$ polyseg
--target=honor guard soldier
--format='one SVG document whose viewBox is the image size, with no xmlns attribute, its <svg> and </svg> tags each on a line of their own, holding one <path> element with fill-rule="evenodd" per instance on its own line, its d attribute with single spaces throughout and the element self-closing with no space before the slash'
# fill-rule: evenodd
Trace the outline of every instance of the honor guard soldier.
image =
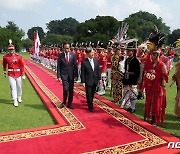
<svg viewBox="0 0 180 154">
<path fill-rule="evenodd" d="M 75 47 L 75 52 L 77 61 L 78 69 L 78 78 L 77 83 L 80 83 L 81 81 L 80 77 L 81 73 L 81 63 L 83 59 L 83 54 L 81 50 L 79 48 L 77 43 Z"/>
<path fill-rule="evenodd" d="M 99 54 L 99 59 L 98 59 L 99 61 L 101 76 L 102 83 L 99 85 L 100 91 L 98 92 L 96 92 L 100 95 L 104 95 L 105 93 L 106 79 L 107 64 L 107 55 L 104 51 L 105 49 L 101 46 L 103 45 L 99 46 L 97 49 Z"/>
<path fill-rule="evenodd" d="M 22 57 L 16 53 L 15 54 L 15 49 L 14 45 L 10 43 L 8 46 L 8 52 L 10 52 L 3 56 L 3 69 L 5 77 L 6 77 L 7 72 L 5 71 L 8 71 L 8 77 L 10 85 L 11 91 L 11 95 L 14 102 L 14 106 L 16 107 L 18 106 L 18 102 L 22 102 L 21 95 L 22 97 L 22 86 L 21 88 L 22 83 L 22 79 L 25 79 L 24 64 Z M 8 70 L 7 68 L 8 66 Z"/>
<path fill-rule="evenodd" d="M 112 64 L 111 59 L 113 55 L 113 50 L 112 46 L 108 46 L 107 49 L 108 50 L 107 57 L 107 80 L 108 84 L 107 87 L 110 88 L 111 88 L 111 72 Z"/>
<path fill-rule="evenodd" d="M 170 47 L 167 52 L 167 57 L 169 58 L 170 62 L 170 69 L 174 68 L 173 67 L 173 61 L 175 52 L 172 47 Z"/>
<path fill-rule="evenodd" d="M 139 61 L 140 65 L 140 73 L 139 78 L 137 82 L 137 89 L 138 93 L 137 98 L 138 100 L 142 99 L 140 100 L 144 99 L 144 94 L 142 89 L 144 72 L 144 62 L 145 64 L 147 54 L 146 53 L 147 49 L 147 45 L 144 43 L 140 45 L 139 45 L 137 49 L 137 56 L 136 56 Z"/>
</svg>

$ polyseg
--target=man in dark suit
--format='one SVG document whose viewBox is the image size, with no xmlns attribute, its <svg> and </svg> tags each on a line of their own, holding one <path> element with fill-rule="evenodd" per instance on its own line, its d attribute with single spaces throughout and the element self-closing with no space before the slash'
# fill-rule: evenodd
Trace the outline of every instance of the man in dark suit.
<svg viewBox="0 0 180 154">
<path fill-rule="evenodd" d="M 81 65 L 81 81 L 83 85 L 85 88 L 86 92 L 86 96 L 88 107 L 90 112 L 94 112 L 93 102 L 94 94 L 96 90 L 96 87 L 99 82 L 103 82 L 101 80 L 100 69 L 99 65 L 98 60 L 94 58 L 94 52 L 92 48 L 90 47 L 89 46 L 86 50 L 86 52 L 87 58 L 83 60 L 82 64 Z"/>
<path fill-rule="evenodd" d="M 67 107 L 72 109 L 74 108 L 72 104 L 73 98 L 74 80 L 77 80 L 78 74 L 77 62 L 75 54 L 72 52 L 70 52 L 70 44 L 66 43 L 63 47 L 64 50 L 65 51 L 60 54 L 59 53 L 57 64 L 57 77 L 60 82 L 62 79 L 63 87 L 63 102 L 64 103 L 60 104 L 60 108 L 64 107 L 65 103 L 66 105 L 67 98 L 68 96 L 68 103 Z"/>
</svg>

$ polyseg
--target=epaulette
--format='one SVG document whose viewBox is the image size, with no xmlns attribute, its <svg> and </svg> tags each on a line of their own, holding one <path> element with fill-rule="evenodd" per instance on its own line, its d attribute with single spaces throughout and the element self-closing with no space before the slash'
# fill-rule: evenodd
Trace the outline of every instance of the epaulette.
<svg viewBox="0 0 180 154">
<path fill-rule="evenodd" d="M 4 58 L 6 56 L 10 53 L 5 53 L 7 54 L 3 55 Z"/>
</svg>

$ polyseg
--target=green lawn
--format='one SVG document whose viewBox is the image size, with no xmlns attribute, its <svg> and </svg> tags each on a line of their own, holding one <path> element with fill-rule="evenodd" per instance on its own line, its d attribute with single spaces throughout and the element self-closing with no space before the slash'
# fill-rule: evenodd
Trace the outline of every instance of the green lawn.
<svg viewBox="0 0 180 154">
<path fill-rule="evenodd" d="M 5 78 L 2 72 L 3 72 L 2 68 L 2 64 L 0 64 L 0 115 L 0 132 L 5 132 L 15 130 L 20 130 L 30 128 L 35 128 L 43 126 L 54 125 L 55 122 L 53 120 L 51 116 L 47 110 L 39 96 L 37 94 L 27 78 L 22 82 L 26 82 L 22 84 L 23 91 L 23 95 L 22 98 L 23 102 L 20 104 L 19 102 L 19 107 L 14 107 L 13 105 L 13 101 L 11 100 L 10 89 L 8 78 Z M 27 53 L 23 53 L 23 57 L 28 58 L 30 57 Z M 0 54 L 0 61 L 2 58 L 2 54 Z"/>
</svg>

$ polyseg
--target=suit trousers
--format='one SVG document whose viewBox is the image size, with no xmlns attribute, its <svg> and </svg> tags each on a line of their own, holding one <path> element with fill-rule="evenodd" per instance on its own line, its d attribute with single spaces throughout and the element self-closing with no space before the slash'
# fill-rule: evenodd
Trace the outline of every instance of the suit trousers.
<svg viewBox="0 0 180 154">
<path fill-rule="evenodd" d="M 22 95 L 22 87 L 21 84 L 22 86 L 22 81 L 21 76 L 17 78 L 15 76 L 14 78 L 10 76 L 8 76 L 11 90 L 11 96 L 13 100 L 17 99 L 17 97 Z"/>
<path fill-rule="evenodd" d="M 74 82 L 74 80 L 71 80 L 68 76 L 68 80 L 62 80 L 63 86 L 63 103 L 67 104 L 66 103 L 67 99 L 68 96 L 68 105 L 72 105 L 73 97 Z"/>
<path fill-rule="evenodd" d="M 92 86 L 87 86 L 87 84 L 85 88 L 86 90 L 86 96 L 88 107 L 89 109 L 93 109 L 93 100 L 96 89 L 97 84 L 96 86 L 95 84 Z"/>
</svg>

